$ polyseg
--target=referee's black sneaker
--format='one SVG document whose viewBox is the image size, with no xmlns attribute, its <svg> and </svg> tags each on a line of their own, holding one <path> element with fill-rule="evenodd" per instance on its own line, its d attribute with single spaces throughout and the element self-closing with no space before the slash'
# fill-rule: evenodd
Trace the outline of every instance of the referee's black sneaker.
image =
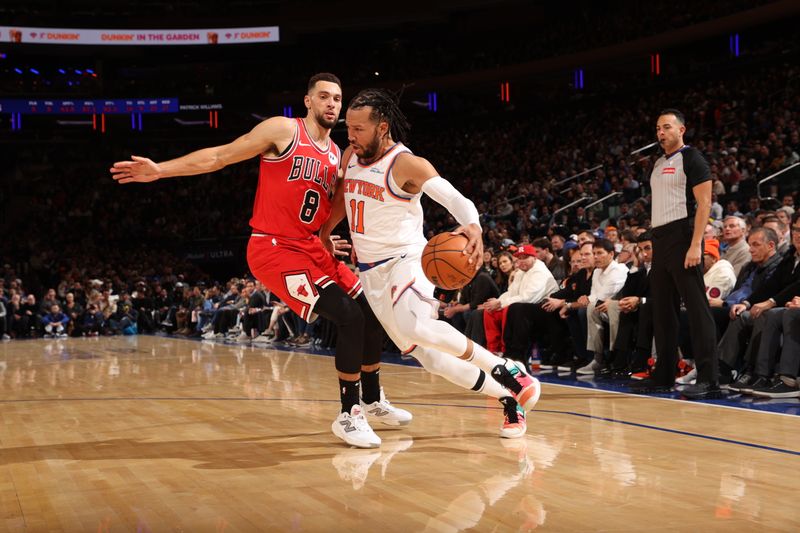
<svg viewBox="0 0 800 533">
<path fill-rule="evenodd" d="M 663 384 L 656 382 L 653 378 L 649 377 L 637 381 L 633 381 L 628 385 L 631 393 L 637 394 L 664 393 L 671 392 L 673 389 L 673 384 Z"/>
<path fill-rule="evenodd" d="M 683 396 L 690 399 L 694 399 L 698 400 L 703 399 L 721 398 L 723 394 L 717 383 L 699 382 L 693 385 L 688 385 L 680 391 Z"/>
</svg>

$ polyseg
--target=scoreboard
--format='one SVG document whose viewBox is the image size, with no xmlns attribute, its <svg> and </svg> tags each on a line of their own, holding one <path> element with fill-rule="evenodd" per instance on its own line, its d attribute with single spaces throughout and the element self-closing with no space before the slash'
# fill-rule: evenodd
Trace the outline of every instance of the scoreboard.
<svg viewBox="0 0 800 533">
<path fill-rule="evenodd" d="M 45 115 L 104 114 L 117 114 L 140 113 L 146 114 L 159 113 L 177 113 L 180 108 L 178 98 L 154 98 L 152 99 L 77 99 L 67 100 L 45 99 L 0 99 L 0 113 Z"/>
</svg>

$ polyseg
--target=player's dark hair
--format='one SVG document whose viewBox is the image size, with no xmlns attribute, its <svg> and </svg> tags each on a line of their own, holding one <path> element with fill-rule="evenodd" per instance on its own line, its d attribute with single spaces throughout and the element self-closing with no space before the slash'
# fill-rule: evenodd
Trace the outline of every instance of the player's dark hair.
<svg viewBox="0 0 800 533">
<path fill-rule="evenodd" d="M 408 132 L 411 127 L 405 116 L 399 107 L 397 100 L 388 92 L 382 89 L 365 89 L 358 93 L 351 101 L 348 107 L 350 109 L 360 109 L 368 106 L 372 108 L 370 119 L 379 122 L 384 121 L 388 123 L 390 132 L 393 140 L 406 143 Z"/>
<path fill-rule="evenodd" d="M 341 91 L 342 86 L 340 81 L 338 77 L 332 73 L 326 72 L 314 74 L 309 80 L 308 87 L 308 93 L 313 89 L 317 82 L 321 81 L 325 81 L 334 83 L 338 85 Z"/>
<path fill-rule="evenodd" d="M 659 116 L 668 115 L 674 115 L 680 124 L 685 125 L 686 122 L 684 114 L 680 111 L 674 108 L 668 108 L 662 110 L 659 114 Z"/>
</svg>

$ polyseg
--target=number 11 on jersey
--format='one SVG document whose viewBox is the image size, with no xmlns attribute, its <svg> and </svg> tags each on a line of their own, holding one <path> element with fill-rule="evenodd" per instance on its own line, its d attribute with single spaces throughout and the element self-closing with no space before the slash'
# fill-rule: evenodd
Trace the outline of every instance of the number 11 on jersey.
<svg viewBox="0 0 800 533">
<path fill-rule="evenodd" d="M 350 206 L 351 215 L 350 220 L 350 231 L 361 234 L 364 234 L 364 213 L 365 201 L 362 200 L 357 202 L 355 199 L 350 199 Z"/>
</svg>

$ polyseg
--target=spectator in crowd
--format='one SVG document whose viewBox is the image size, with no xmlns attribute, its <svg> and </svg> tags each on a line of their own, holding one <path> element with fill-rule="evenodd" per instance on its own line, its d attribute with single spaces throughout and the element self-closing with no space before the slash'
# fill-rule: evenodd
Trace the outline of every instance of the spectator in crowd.
<svg viewBox="0 0 800 533">
<path fill-rule="evenodd" d="M 704 241 L 704 250 L 703 263 L 704 281 L 706 293 L 708 299 L 721 301 L 725 299 L 733 288 L 736 282 L 736 276 L 732 265 L 726 260 L 720 258 L 719 245 L 719 241 L 715 239 L 708 239 Z"/>
<path fill-rule="evenodd" d="M 749 248 L 746 237 L 746 223 L 744 219 L 739 216 L 729 215 L 723 221 L 723 238 L 725 242 L 725 248 L 721 258 L 729 262 L 734 267 L 734 273 L 738 276 L 743 266 L 748 263 L 751 259 Z"/>
<path fill-rule="evenodd" d="M 544 263 L 551 272 L 557 283 L 561 283 L 566 276 L 566 268 L 565 261 L 560 257 L 554 254 L 552 244 L 547 237 L 541 237 L 534 240 L 532 244 L 536 250 L 538 259 Z"/>
<path fill-rule="evenodd" d="M 601 303 L 588 306 L 595 309 L 587 313 L 588 326 L 587 349 L 593 356 L 592 362 L 576 371 L 582 375 L 607 374 L 616 377 L 628 377 L 634 368 L 640 370 L 649 357 L 650 346 L 652 341 L 652 321 L 647 300 L 649 296 L 649 275 L 652 258 L 652 236 L 646 232 L 639 237 L 637 249 L 641 266 L 628 272 L 623 286 L 615 295 Z M 608 322 L 608 357 L 605 353 L 602 335 Z M 632 354 L 634 345 L 638 346 L 643 343 L 647 350 L 644 355 Z M 643 342 L 634 342 L 637 326 Z"/>
<path fill-rule="evenodd" d="M 593 373 L 602 366 L 602 349 L 597 353 L 590 351 L 597 347 L 593 339 L 589 346 L 588 331 L 588 315 L 595 313 L 598 305 L 603 307 L 601 313 L 607 311 L 607 307 L 603 305 L 621 290 L 626 280 L 628 273 L 628 268 L 614 260 L 614 245 L 606 239 L 598 239 L 593 244 L 593 252 L 595 269 L 592 278 L 592 286 L 589 296 L 580 296 L 577 302 L 580 306 L 575 313 L 570 314 L 567 321 L 579 360 L 579 370 L 581 374 Z"/>
<path fill-rule="evenodd" d="M 748 237 L 750 253 L 752 260 L 742 268 L 733 289 L 726 298 L 711 298 L 709 301 L 717 328 L 718 338 L 722 336 L 727 328 L 730 320 L 735 318 L 742 312 L 743 307 L 739 305 L 748 300 L 754 292 L 758 293 L 774 273 L 782 258 L 776 251 L 778 237 L 770 228 L 753 228 Z"/>
<path fill-rule="evenodd" d="M 52 304 L 50 310 L 42 317 L 42 321 L 45 333 L 45 337 L 58 338 L 67 337 L 67 332 L 66 327 L 70 320 L 69 316 L 62 312 L 58 304 Z"/>
<path fill-rule="evenodd" d="M 498 297 L 489 299 L 480 306 L 484 311 L 484 328 L 487 344 L 487 349 L 495 353 L 501 353 L 505 351 L 505 344 L 503 336 L 509 306 L 516 303 L 538 303 L 558 288 L 557 283 L 545 264 L 536 258 L 536 249 L 531 245 L 520 245 L 514 255 L 517 259 L 518 270 L 507 290 Z"/>
<path fill-rule="evenodd" d="M 68 329 L 69 329 L 68 334 L 73 333 L 77 324 L 78 324 L 84 312 L 83 306 L 75 300 L 74 293 L 68 292 L 65 296 L 64 311 L 69 318 Z"/>
<path fill-rule="evenodd" d="M 800 286 L 800 236 L 793 236 L 793 245 L 777 266 L 774 273 L 745 299 L 731 307 L 731 321 L 719 343 L 720 373 L 730 375 L 729 381 L 738 376 L 728 388 L 740 392 L 750 392 L 755 388 L 762 388 L 771 385 L 769 381 L 772 369 L 766 359 L 756 373 L 754 366 L 758 358 L 757 352 L 766 320 L 760 320 L 766 312 L 777 307 L 778 300 L 784 305 L 795 296 L 796 287 Z M 794 217 L 794 225 L 800 217 Z M 761 231 L 771 231 L 765 228 Z"/>
<path fill-rule="evenodd" d="M 513 256 L 510 252 L 504 251 L 497 254 L 497 268 L 494 280 L 501 293 L 506 291 L 511 283 L 511 279 L 516 271 L 515 260 Z"/>
<path fill-rule="evenodd" d="M 581 258 L 581 269 L 566 279 L 563 288 L 550 294 L 542 306 L 541 320 L 534 321 L 534 331 L 519 333 L 531 335 L 532 340 L 544 343 L 544 339 L 549 336 L 549 344 L 543 349 L 541 368 L 545 370 L 557 369 L 561 371 L 571 371 L 575 362 L 574 357 L 577 347 L 569 345 L 571 337 L 566 321 L 569 314 L 585 306 L 580 303 L 587 300 L 592 287 L 595 264 L 592 242 L 586 242 L 580 248 L 579 253 L 575 255 Z"/>
</svg>

